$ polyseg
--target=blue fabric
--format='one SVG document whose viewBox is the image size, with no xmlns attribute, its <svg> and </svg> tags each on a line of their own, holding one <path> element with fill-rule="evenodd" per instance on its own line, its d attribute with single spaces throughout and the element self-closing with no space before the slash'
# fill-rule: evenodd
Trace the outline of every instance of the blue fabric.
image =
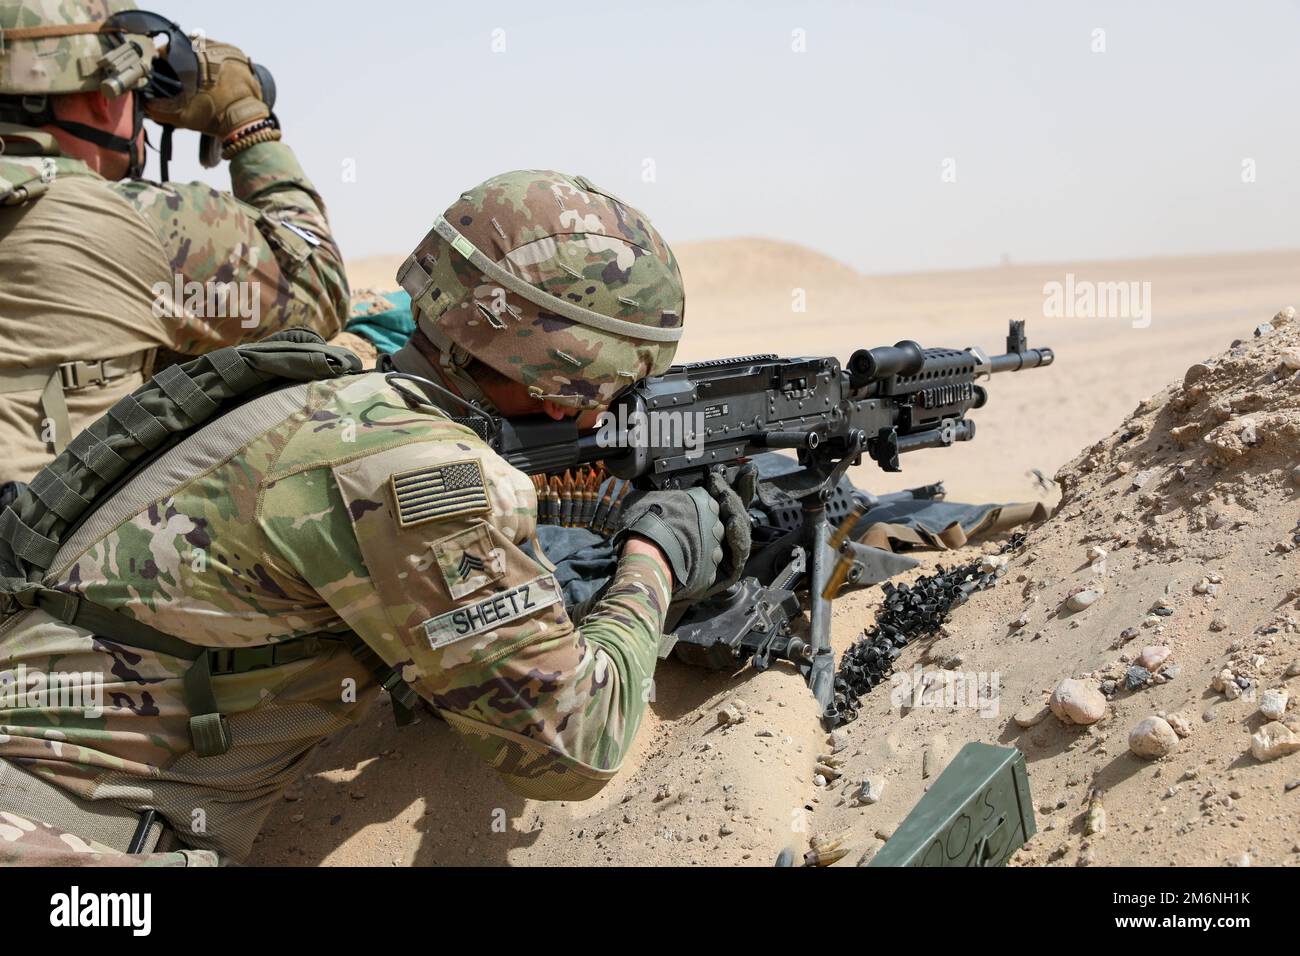
<svg viewBox="0 0 1300 956">
<path fill-rule="evenodd" d="M 383 293 L 384 298 L 393 304 L 394 308 L 380 313 L 351 316 L 345 329 L 369 340 L 381 354 L 392 354 L 399 350 L 414 333 L 416 325 L 412 314 L 410 294 L 402 290 Z"/>
</svg>

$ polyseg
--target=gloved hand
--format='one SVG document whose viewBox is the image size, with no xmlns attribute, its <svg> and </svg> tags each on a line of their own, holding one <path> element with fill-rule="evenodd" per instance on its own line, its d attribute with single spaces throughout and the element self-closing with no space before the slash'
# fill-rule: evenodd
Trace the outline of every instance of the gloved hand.
<svg viewBox="0 0 1300 956">
<path fill-rule="evenodd" d="M 754 499 L 758 481 L 758 467 L 750 461 L 740 467 L 730 485 L 722 472 L 710 472 L 705 485 L 720 505 L 720 515 L 724 525 L 725 557 L 719 567 L 717 580 L 705 596 L 722 592 L 737 582 L 750 555 L 752 540 L 752 522 L 749 515 L 749 508 Z"/>
<path fill-rule="evenodd" d="M 624 502 L 619 529 L 613 539 L 619 548 L 629 536 L 636 535 L 648 539 L 661 549 L 671 569 L 674 583 L 672 595 L 674 599 L 703 597 L 716 580 L 718 568 L 724 557 L 723 544 L 725 530 L 718 503 L 705 487 L 698 487 L 689 491 L 659 491 L 634 493 Z"/>
<path fill-rule="evenodd" d="M 192 96 L 146 101 L 146 113 L 153 122 L 206 133 L 221 142 L 240 127 L 271 116 L 271 111 L 265 101 L 265 92 L 253 70 L 252 62 L 241 50 L 228 44 L 207 40 L 194 46 L 199 62 L 199 87 Z"/>
<path fill-rule="evenodd" d="M 688 491 L 641 492 L 629 496 L 622 509 L 620 527 L 614 538 L 618 545 L 630 535 L 638 535 L 651 541 L 663 551 L 672 571 L 674 580 L 673 600 L 698 600 L 720 592 L 735 583 L 748 559 L 751 540 L 751 525 L 747 510 L 756 485 L 757 471 L 741 469 L 734 489 L 721 474 L 711 474 L 704 485 Z"/>
</svg>

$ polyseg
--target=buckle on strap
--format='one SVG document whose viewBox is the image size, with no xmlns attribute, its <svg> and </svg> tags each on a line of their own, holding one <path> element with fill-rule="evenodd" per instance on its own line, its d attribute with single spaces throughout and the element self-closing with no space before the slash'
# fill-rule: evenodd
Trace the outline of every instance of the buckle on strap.
<svg viewBox="0 0 1300 956">
<path fill-rule="evenodd" d="M 79 389 L 95 385 L 105 384 L 109 379 L 102 360 L 88 362 L 76 361 L 60 364 L 58 370 L 65 391 Z"/>
</svg>

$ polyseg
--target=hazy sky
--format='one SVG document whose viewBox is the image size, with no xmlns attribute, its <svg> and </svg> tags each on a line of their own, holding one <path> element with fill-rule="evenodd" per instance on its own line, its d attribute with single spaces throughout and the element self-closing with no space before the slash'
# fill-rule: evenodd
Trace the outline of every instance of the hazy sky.
<svg viewBox="0 0 1300 956">
<path fill-rule="evenodd" d="M 508 168 L 547 167 L 585 175 L 647 212 L 669 241 L 762 235 L 806 244 L 866 272 L 912 271 L 1016 262 L 1300 248 L 1299 3 L 1294 0 L 1236 2 L 920 2 L 916 3 L 520 2 L 448 4 L 397 0 L 158 1 L 157 11 L 243 48 L 275 72 L 286 137 L 325 196 L 346 256 L 407 252 L 461 190 Z M 178 134 L 173 177 L 228 185 L 224 170 L 201 171 L 195 134 Z"/>
</svg>

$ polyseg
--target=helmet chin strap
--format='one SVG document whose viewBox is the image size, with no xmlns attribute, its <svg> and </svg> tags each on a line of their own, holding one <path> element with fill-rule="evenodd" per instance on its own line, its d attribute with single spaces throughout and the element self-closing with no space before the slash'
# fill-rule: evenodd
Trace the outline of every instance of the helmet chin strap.
<svg viewBox="0 0 1300 956">
<path fill-rule="evenodd" d="M 460 350 L 444 338 L 445 348 L 427 338 L 427 332 L 422 326 L 402 348 L 391 356 L 393 367 L 402 372 L 441 382 L 486 411 L 496 414 L 500 412 L 464 368 L 453 360 L 453 353 Z M 423 336 L 439 354 L 436 364 L 416 343 L 416 339 Z"/>
<path fill-rule="evenodd" d="M 136 143 L 143 128 L 144 110 L 138 94 L 132 92 L 133 104 L 133 130 L 130 139 L 121 137 L 100 128 L 74 121 L 61 119 L 52 115 L 45 119 L 44 125 L 51 125 L 77 138 L 113 152 L 128 155 L 127 178 L 140 178 L 144 171 L 144 148 L 142 143 L 137 150 Z"/>
</svg>

